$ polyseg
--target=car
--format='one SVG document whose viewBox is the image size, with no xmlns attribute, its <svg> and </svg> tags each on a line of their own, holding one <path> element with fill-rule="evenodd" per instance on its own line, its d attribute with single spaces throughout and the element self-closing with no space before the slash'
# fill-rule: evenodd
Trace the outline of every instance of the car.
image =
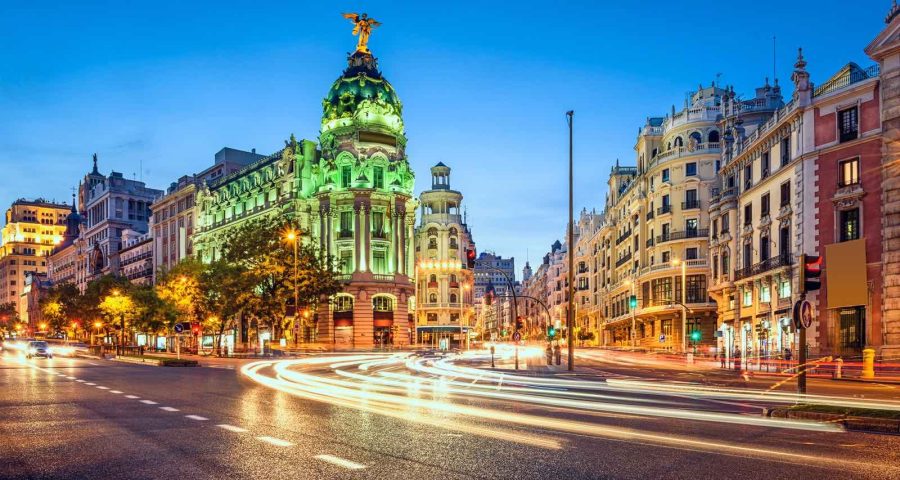
<svg viewBox="0 0 900 480">
<path fill-rule="evenodd" d="M 30 341 L 27 346 L 26 353 L 26 357 L 30 359 L 37 356 L 52 359 L 53 355 L 47 342 L 43 341 Z"/>
</svg>

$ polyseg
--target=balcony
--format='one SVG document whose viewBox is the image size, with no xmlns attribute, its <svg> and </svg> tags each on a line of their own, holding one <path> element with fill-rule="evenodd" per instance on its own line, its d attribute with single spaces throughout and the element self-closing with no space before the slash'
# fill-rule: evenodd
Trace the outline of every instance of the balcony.
<svg viewBox="0 0 900 480">
<path fill-rule="evenodd" d="M 373 231 L 372 233 L 372 237 L 373 239 L 386 240 L 388 237 L 387 231 L 381 230 L 379 231 Z"/>
<path fill-rule="evenodd" d="M 745 278 L 757 275 L 780 267 L 789 266 L 792 264 L 792 257 L 790 253 L 784 253 L 786 254 L 781 254 L 750 266 L 735 270 L 735 280 L 739 280 Z"/>
<path fill-rule="evenodd" d="M 632 259 L 632 255 L 633 254 L 629 253 L 619 258 L 616 262 L 616 266 L 617 268 L 625 264 Z"/>
<path fill-rule="evenodd" d="M 654 240 L 653 238 L 649 238 L 646 242 L 646 247 L 649 248 L 654 246 Z"/>
<path fill-rule="evenodd" d="M 652 207 L 648 212 L 646 216 L 646 220 L 649 221 L 654 219 L 655 217 L 654 210 L 653 212 Z"/>
<path fill-rule="evenodd" d="M 671 205 L 667 204 L 665 204 L 660 207 L 657 208 L 657 214 L 660 215 L 667 214 L 671 213 Z"/>
<path fill-rule="evenodd" d="M 676 270 L 680 271 L 680 265 L 676 266 L 669 262 L 667 263 L 661 263 L 649 266 L 646 266 L 640 270 L 640 276 L 642 276 L 651 273 L 656 273 L 668 270 Z M 686 260 L 687 269 L 696 268 L 708 268 L 708 264 L 707 259 L 700 259 Z"/>
<path fill-rule="evenodd" d="M 632 233 L 632 229 L 631 231 L 630 229 L 626 231 L 616 239 L 616 245 L 619 245 L 630 237 Z"/>
<path fill-rule="evenodd" d="M 708 229 L 691 229 L 693 230 L 677 231 L 671 232 L 667 234 L 657 236 L 657 243 L 662 243 L 671 241 L 702 237 L 704 238 L 708 237 L 709 231 Z"/>
<path fill-rule="evenodd" d="M 349 239 L 353 238 L 353 231 L 351 230 L 340 230 L 338 233 L 338 239 Z"/>
<path fill-rule="evenodd" d="M 698 199 L 694 199 L 688 201 L 682 202 L 682 210 L 697 209 L 701 208 L 700 207 L 700 202 Z"/>
</svg>

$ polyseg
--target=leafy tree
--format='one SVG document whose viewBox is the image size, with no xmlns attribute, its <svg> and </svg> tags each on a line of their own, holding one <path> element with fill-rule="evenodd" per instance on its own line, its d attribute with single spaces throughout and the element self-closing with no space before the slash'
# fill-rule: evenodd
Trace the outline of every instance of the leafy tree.
<svg viewBox="0 0 900 480">
<path fill-rule="evenodd" d="M 160 297 L 154 287 L 139 285 L 131 289 L 129 296 L 134 306 L 133 323 L 134 328 L 145 332 L 156 333 L 169 329 L 173 326 L 177 317 L 176 308 L 171 304 Z"/>
<path fill-rule="evenodd" d="M 220 339 L 220 344 L 216 346 L 217 353 L 221 353 L 224 330 L 230 325 L 234 325 L 235 320 L 242 311 L 252 293 L 253 285 L 240 264 L 231 263 L 224 260 L 218 260 L 206 265 L 201 274 L 199 283 L 202 294 L 198 308 L 204 317 L 201 328 L 217 333 Z"/>
<path fill-rule="evenodd" d="M 181 261 L 169 270 L 162 273 L 157 280 L 156 289 L 159 299 L 169 304 L 178 316 L 186 321 L 202 320 L 202 311 L 198 308 L 202 295 L 200 284 L 200 279 L 206 267 L 196 258 L 190 257 Z"/>
<path fill-rule="evenodd" d="M 16 302 L 8 302 L 6 303 L 0 303 L 0 331 L 8 333 L 14 331 L 15 325 L 19 322 L 18 309 Z"/>
</svg>

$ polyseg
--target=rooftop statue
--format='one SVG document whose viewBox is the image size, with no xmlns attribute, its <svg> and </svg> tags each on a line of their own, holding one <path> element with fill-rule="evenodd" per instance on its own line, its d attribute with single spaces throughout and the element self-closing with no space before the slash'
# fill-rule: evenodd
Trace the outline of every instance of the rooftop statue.
<svg viewBox="0 0 900 480">
<path fill-rule="evenodd" d="M 355 25 L 352 34 L 358 36 L 358 42 L 356 52 L 367 54 L 370 53 L 367 45 L 371 30 L 381 25 L 381 23 L 373 19 L 368 17 L 366 13 L 359 14 L 353 13 L 343 13 L 343 17 L 351 20 L 351 22 Z"/>
</svg>

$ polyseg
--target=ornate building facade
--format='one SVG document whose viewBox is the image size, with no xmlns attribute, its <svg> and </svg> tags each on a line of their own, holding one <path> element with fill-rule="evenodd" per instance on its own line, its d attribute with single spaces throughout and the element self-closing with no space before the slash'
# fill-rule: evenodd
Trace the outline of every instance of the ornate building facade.
<svg viewBox="0 0 900 480">
<path fill-rule="evenodd" d="M 462 212 L 462 194 L 450 187 L 450 168 L 440 162 L 431 168 L 432 182 L 431 189 L 421 193 L 419 199 L 421 218 L 416 234 L 415 248 L 416 254 L 416 288 L 415 313 L 416 343 L 437 346 L 442 339 L 447 339 L 450 346 L 464 347 L 475 324 L 473 304 L 474 271 L 467 267 L 467 254 L 474 251 L 475 246 Z"/>
</svg>

